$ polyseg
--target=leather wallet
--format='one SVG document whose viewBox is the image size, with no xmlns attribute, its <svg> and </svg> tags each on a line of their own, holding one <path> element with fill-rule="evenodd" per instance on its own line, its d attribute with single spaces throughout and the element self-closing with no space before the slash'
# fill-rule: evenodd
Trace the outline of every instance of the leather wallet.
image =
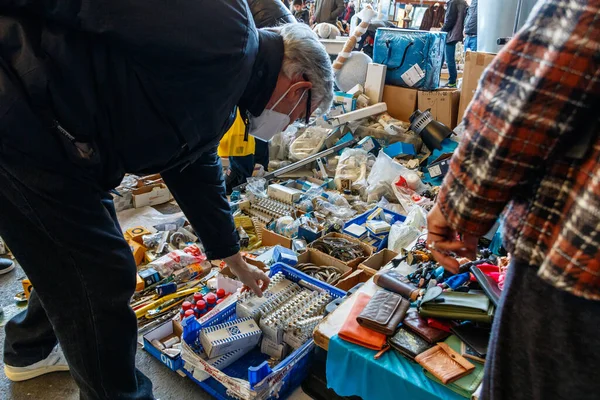
<svg viewBox="0 0 600 400">
<path fill-rule="evenodd" d="M 453 382 L 471 373 L 475 368 L 475 366 L 443 342 L 436 345 L 430 349 L 418 355 L 415 359 L 421 366 L 444 384 Z"/>
<path fill-rule="evenodd" d="M 441 288 L 435 286 L 427 290 L 421 301 L 419 308 L 419 312 L 421 316 L 426 317 L 443 318 L 447 319 L 476 321 L 478 322 L 491 323 L 494 313 L 495 307 L 488 297 L 482 293 L 467 293 L 452 291 L 442 291 Z"/>
<path fill-rule="evenodd" d="M 481 287 L 485 293 L 496 307 L 498 306 L 500 298 L 502 292 L 495 280 L 483 272 L 479 266 L 471 266 L 471 271 L 477 280 Z"/>
<path fill-rule="evenodd" d="M 397 294 L 381 289 L 376 292 L 367 305 L 357 318 L 357 322 L 362 326 L 390 337 L 396 330 L 404 318 L 410 306 L 410 302 Z"/>
<path fill-rule="evenodd" d="M 449 389 L 468 399 L 474 394 L 480 386 L 483 379 L 484 371 L 484 364 L 477 362 L 473 362 L 475 368 L 470 374 L 466 375 L 455 381 L 447 385 Z M 462 342 L 455 336 L 450 336 L 444 343 L 448 345 L 452 349 L 459 352 Z M 442 382 L 426 370 L 425 375 L 429 378 L 441 384 Z"/>
<path fill-rule="evenodd" d="M 373 350 L 381 350 L 386 343 L 386 335 L 373 331 L 358 324 L 357 318 L 370 301 L 371 297 L 363 293 L 359 293 L 355 302 L 350 312 L 338 334 L 339 337 L 344 340 Z"/>
<path fill-rule="evenodd" d="M 451 333 L 429 326 L 426 319 L 420 316 L 416 310 L 412 310 L 407 313 L 402 325 L 416 334 L 429 343 L 433 344 L 442 341 L 448 337 Z"/>
<path fill-rule="evenodd" d="M 432 345 L 414 333 L 403 327 L 401 327 L 396 333 L 396 334 L 389 339 L 389 344 L 392 348 L 413 361 L 416 356 L 431 348 Z"/>
<path fill-rule="evenodd" d="M 378 286 L 400 295 L 407 299 L 414 301 L 416 300 L 420 292 L 420 290 L 408 280 L 408 278 L 393 269 L 382 271 L 374 275 L 374 283 Z"/>
<path fill-rule="evenodd" d="M 471 322 L 466 322 L 462 324 L 452 328 L 452 332 L 462 341 L 477 353 L 481 358 L 485 358 L 487 354 L 488 344 L 492 330 L 488 327 L 480 327 Z"/>
</svg>

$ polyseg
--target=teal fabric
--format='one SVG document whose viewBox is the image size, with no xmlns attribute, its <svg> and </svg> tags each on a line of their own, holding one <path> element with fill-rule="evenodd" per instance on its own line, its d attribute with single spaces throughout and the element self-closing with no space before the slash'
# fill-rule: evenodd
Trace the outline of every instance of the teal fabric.
<svg viewBox="0 0 600 400">
<path fill-rule="evenodd" d="M 394 350 L 387 351 L 378 361 L 372 358 L 377 352 L 344 341 L 335 335 L 329 342 L 326 371 L 328 386 L 341 396 L 359 396 L 364 400 L 397 400 L 401 399 L 420 400 L 463 400 L 465 399 L 444 386 L 434 382 L 425 376 L 422 367 L 404 357 Z"/>
</svg>

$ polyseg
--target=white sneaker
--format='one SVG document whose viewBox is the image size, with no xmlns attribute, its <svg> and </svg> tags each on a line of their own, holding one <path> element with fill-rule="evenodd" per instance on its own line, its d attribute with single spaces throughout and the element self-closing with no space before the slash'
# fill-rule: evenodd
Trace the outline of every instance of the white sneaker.
<svg viewBox="0 0 600 400">
<path fill-rule="evenodd" d="M 15 367 L 7 365 L 4 366 L 4 371 L 7 378 L 14 382 L 25 381 L 48 373 L 60 371 L 70 371 L 65 357 L 59 345 L 57 345 L 46 359 L 25 367 Z"/>
</svg>

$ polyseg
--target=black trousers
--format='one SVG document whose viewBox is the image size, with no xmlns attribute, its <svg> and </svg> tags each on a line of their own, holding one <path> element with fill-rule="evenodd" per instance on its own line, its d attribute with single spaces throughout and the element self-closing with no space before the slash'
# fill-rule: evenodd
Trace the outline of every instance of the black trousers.
<svg viewBox="0 0 600 400">
<path fill-rule="evenodd" d="M 13 318 L 6 326 L 4 357 L 5 363 L 12 366 L 26 366 L 46 358 L 58 340 L 67 358 L 71 373 L 80 388 L 81 398 L 109 400 L 122 399 L 153 399 L 151 382 L 135 366 L 137 325 L 135 316 L 128 303 L 135 289 L 136 267 L 129 247 L 121 234 L 111 198 L 94 184 L 72 174 L 69 162 L 64 160 L 64 169 L 59 165 L 52 165 L 45 169 L 32 167 L 29 159 L 14 156 L 9 159 L 4 153 L 0 159 L 0 235 L 4 238 L 32 282 L 34 289 L 27 310 Z"/>
<path fill-rule="evenodd" d="M 600 322 L 600 302 L 582 299 L 555 288 L 539 278 L 535 267 L 514 261 L 510 267 L 501 302 L 496 313 L 488 355 L 481 399 L 487 400 L 590 400 L 599 398 L 600 382 L 598 375 L 600 368 L 600 340 L 597 333 Z"/>
</svg>

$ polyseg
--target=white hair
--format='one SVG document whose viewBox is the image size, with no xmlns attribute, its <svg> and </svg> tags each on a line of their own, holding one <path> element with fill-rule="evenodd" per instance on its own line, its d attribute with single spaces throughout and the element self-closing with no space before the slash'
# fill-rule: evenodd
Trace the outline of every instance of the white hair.
<svg viewBox="0 0 600 400">
<path fill-rule="evenodd" d="M 313 105 L 317 104 L 321 113 L 327 112 L 331 106 L 333 98 L 333 89 L 334 77 L 331 60 L 323 45 L 319 41 L 317 36 L 306 24 L 300 23 L 290 23 L 278 27 L 266 28 L 267 30 L 277 33 L 283 37 L 284 45 L 284 57 L 282 67 L 282 71 L 289 79 L 293 79 L 305 76 L 312 84 L 312 99 Z"/>
</svg>

